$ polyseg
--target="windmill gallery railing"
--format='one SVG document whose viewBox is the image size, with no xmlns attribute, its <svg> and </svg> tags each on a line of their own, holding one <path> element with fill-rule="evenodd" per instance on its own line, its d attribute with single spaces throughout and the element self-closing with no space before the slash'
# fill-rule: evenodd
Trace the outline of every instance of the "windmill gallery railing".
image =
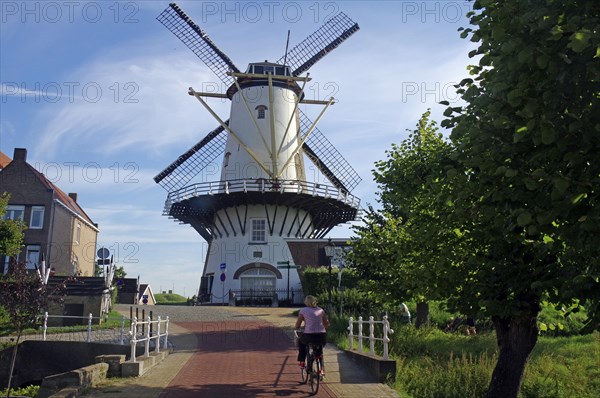
<svg viewBox="0 0 600 398">
<path fill-rule="evenodd" d="M 360 205 L 360 199 L 353 195 L 330 185 L 306 181 L 290 180 L 278 180 L 276 181 L 260 178 L 258 179 L 251 179 L 205 182 L 191 185 L 172 192 L 168 194 L 163 215 L 168 215 L 172 204 L 196 197 L 205 195 L 228 194 L 243 192 L 259 192 L 264 193 L 269 192 L 302 194 L 314 196 L 327 199 L 334 199 L 357 209 Z"/>
<path fill-rule="evenodd" d="M 353 195 L 326 184 L 295 180 L 278 180 L 276 181 L 264 179 L 241 179 L 239 180 L 215 181 L 194 184 L 169 193 L 165 205 L 164 214 L 168 215 L 172 204 L 195 197 L 207 195 L 255 192 L 265 193 L 270 192 L 285 193 L 304 194 L 328 199 L 332 198 L 342 202 L 354 208 L 358 208 L 360 204 L 360 199 Z"/>
</svg>

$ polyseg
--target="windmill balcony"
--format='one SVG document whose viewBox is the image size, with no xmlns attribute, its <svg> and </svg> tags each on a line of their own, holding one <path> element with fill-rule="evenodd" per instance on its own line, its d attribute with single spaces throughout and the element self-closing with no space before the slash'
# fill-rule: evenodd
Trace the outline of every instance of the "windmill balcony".
<svg viewBox="0 0 600 398">
<path fill-rule="evenodd" d="M 312 215 L 315 227 L 318 233 L 327 231 L 335 225 L 356 220 L 359 213 L 360 200 L 345 191 L 326 184 L 294 180 L 242 179 L 238 180 L 218 181 L 194 184 L 169 193 L 165 205 L 163 214 L 176 219 L 182 223 L 191 224 L 200 231 L 210 229 L 216 212 L 225 208 L 255 204 L 268 205 L 276 205 L 304 210 Z"/>
<path fill-rule="evenodd" d="M 315 197 L 326 199 L 333 199 L 355 209 L 359 209 L 360 199 L 355 196 L 329 185 L 311 182 L 294 180 L 274 180 L 260 179 L 248 179 L 221 181 L 216 181 L 194 184 L 169 193 L 166 200 L 163 215 L 171 215 L 171 208 L 174 203 L 179 203 L 194 198 L 224 194 L 228 195 L 236 193 L 270 193 L 308 195 Z"/>
</svg>

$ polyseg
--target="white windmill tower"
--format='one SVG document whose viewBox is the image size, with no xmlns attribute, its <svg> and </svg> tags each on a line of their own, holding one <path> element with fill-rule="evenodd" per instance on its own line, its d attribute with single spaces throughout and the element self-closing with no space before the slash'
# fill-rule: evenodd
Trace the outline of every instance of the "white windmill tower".
<svg viewBox="0 0 600 398">
<path fill-rule="evenodd" d="M 318 129 L 316 124 L 332 101 L 311 101 L 304 99 L 303 87 L 310 78 L 299 76 L 360 28 L 341 12 L 274 63 L 264 62 L 251 63 L 243 74 L 233 63 L 177 5 L 171 4 L 156 18 L 194 52 L 229 88 L 222 94 L 199 92 L 190 87 L 189 93 L 200 101 L 218 122 L 219 126 L 155 177 L 155 181 L 168 191 L 164 214 L 195 228 L 209 244 L 200 290 L 222 300 L 229 290 L 279 291 L 279 299 L 289 298 L 289 288 L 300 288 L 300 280 L 285 239 L 322 239 L 336 225 L 356 219 L 360 200 L 349 193 L 360 181 L 360 177 Z M 223 156 L 220 180 L 191 183 L 192 179 L 220 156 Z M 205 97 L 228 98 L 231 102 L 230 118 L 224 121 L 207 104 Z M 304 163 L 305 155 L 332 184 L 307 181 Z M 324 106 L 313 123 L 298 107 L 300 103 Z"/>
</svg>

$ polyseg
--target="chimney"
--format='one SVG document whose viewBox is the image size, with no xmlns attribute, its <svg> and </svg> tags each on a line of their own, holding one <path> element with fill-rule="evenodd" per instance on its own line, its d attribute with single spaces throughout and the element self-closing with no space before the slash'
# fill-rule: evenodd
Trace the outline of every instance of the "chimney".
<svg viewBox="0 0 600 398">
<path fill-rule="evenodd" d="M 68 193 L 68 196 L 75 202 L 77 202 L 78 195 L 76 194 L 78 193 Z"/>
<path fill-rule="evenodd" d="M 15 148 L 14 151 L 13 160 L 21 162 L 26 162 L 27 154 L 27 150 L 24 148 Z"/>
</svg>

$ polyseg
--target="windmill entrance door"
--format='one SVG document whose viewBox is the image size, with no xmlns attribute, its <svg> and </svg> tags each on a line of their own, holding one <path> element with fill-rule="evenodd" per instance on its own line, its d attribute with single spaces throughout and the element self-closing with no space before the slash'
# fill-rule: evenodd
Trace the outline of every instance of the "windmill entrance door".
<svg viewBox="0 0 600 398">
<path fill-rule="evenodd" d="M 262 268 L 254 268 L 243 272 L 240 276 L 240 286 L 241 288 L 237 295 L 236 300 L 240 305 L 271 305 L 276 293 L 276 276 L 272 271 Z"/>
</svg>

